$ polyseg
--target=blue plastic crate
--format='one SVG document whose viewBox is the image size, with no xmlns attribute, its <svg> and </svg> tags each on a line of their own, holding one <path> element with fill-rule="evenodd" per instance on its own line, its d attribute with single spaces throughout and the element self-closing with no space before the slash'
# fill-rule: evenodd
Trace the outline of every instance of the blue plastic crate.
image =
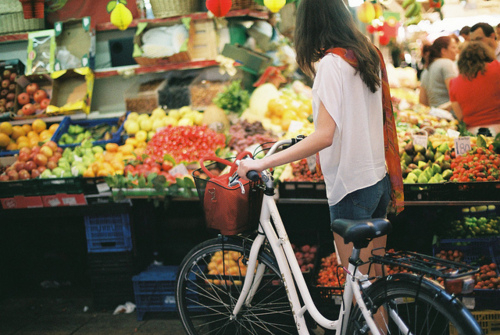
<svg viewBox="0 0 500 335">
<path fill-rule="evenodd" d="M 474 265 L 482 265 L 480 264 L 495 262 L 494 247 L 497 242 L 497 238 L 487 237 L 482 238 L 456 239 L 442 239 L 437 245 L 433 245 L 433 255 L 436 256 L 442 250 L 457 250 L 463 252 L 463 262 Z"/>
<path fill-rule="evenodd" d="M 85 216 L 85 223 L 87 243 L 88 253 L 106 252 L 119 252 L 132 250 L 132 244 L 130 224 L 128 214 L 120 214 L 116 215 Z"/>
<path fill-rule="evenodd" d="M 117 125 L 119 118 L 107 118 L 91 120 L 73 120 L 68 116 L 64 117 L 56 131 L 52 136 L 51 140 L 57 143 L 63 134 L 67 132 L 70 125 L 79 125 L 85 128 L 91 127 L 102 124 Z M 98 145 L 104 145 L 108 143 L 121 143 L 121 137 L 124 131 L 124 121 L 116 132 L 112 134 L 112 138 L 108 140 L 98 140 L 91 143 L 95 146 Z M 73 148 L 81 145 L 81 143 L 73 143 L 75 144 L 58 145 L 63 148 L 69 147 Z"/>
<path fill-rule="evenodd" d="M 137 317 L 139 321 L 143 320 L 145 313 L 150 312 L 172 312 L 176 311 L 175 291 L 176 277 L 178 266 L 150 266 L 147 270 L 140 273 L 132 278 L 133 283 Z M 190 308 L 201 310 L 201 307 L 193 306 Z M 196 296 L 193 295 L 193 299 L 196 300 Z"/>
</svg>

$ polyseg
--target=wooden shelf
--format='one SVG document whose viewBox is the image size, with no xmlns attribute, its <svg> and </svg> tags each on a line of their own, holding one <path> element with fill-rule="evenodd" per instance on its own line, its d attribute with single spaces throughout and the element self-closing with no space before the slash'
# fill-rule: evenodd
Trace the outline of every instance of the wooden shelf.
<svg viewBox="0 0 500 335">
<path fill-rule="evenodd" d="M 195 13 L 181 16 L 175 16 L 166 18 L 144 19 L 139 19 L 133 20 L 129 27 L 130 28 L 136 27 L 139 22 L 145 22 L 158 23 L 175 21 L 181 18 L 185 17 L 189 17 L 195 20 L 199 20 L 206 19 L 210 18 L 206 12 L 199 12 Z M 245 17 L 261 19 L 266 19 L 269 17 L 268 12 L 264 11 L 255 10 L 249 9 L 243 9 L 231 11 L 225 16 L 226 18 Z M 104 31 L 117 30 L 119 29 L 110 22 L 105 22 L 107 23 L 98 24 L 95 31 Z"/>
<path fill-rule="evenodd" d="M 95 79 L 105 78 L 122 75 L 126 76 L 134 74 L 137 75 L 151 73 L 156 73 L 174 70 L 196 69 L 201 68 L 213 66 L 217 66 L 219 64 L 214 60 L 202 60 L 198 61 L 195 61 L 179 63 L 173 63 L 164 65 L 148 66 L 141 66 L 137 65 L 125 67 L 95 70 Z"/>
</svg>

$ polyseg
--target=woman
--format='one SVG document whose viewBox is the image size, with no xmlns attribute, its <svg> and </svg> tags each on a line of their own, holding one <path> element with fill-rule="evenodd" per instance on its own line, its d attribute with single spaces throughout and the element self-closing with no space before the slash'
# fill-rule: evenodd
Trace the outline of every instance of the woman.
<svg viewBox="0 0 500 335">
<path fill-rule="evenodd" d="M 386 216 L 390 197 L 402 205 L 402 181 L 394 119 L 384 62 L 379 52 L 358 29 L 344 2 L 340 0 L 302 0 L 298 8 L 295 37 L 298 64 L 304 73 L 314 76 L 313 93 L 313 112 L 315 131 L 296 145 L 264 159 L 243 161 L 237 172 L 242 177 L 250 170 L 260 171 L 311 156 L 319 152 L 322 171 L 326 182 L 331 221 L 339 218 L 352 219 L 367 219 Z M 352 245 L 346 246 L 340 236 L 335 236 L 341 262 L 347 266 L 347 259 L 352 250 Z M 385 245 L 386 238 L 382 237 L 371 242 L 377 247 Z M 370 246 L 361 254 L 366 261 Z M 386 174 L 389 169 L 390 179 Z"/>
<path fill-rule="evenodd" d="M 482 42 L 469 42 L 465 47 L 460 54 L 458 62 L 459 76 L 450 82 L 450 97 L 453 109 L 456 115 L 458 120 L 463 120 L 470 132 L 476 135 L 480 128 L 488 128 L 493 137 L 500 132 L 500 62 L 495 59 L 494 51 Z"/>
<path fill-rule="evenodd" d="M 436 39 L 433 43 L 430 49 L 427 67 L 423 72 L 421 78 L 421 83 L 419 101 L 423 105 L 440 108 L 451 111 L 451 104 L 449 100 L 449 84 L 450 80 L 458 75 L 458 71 L 454 62 L 458 53 L 458 46 L 454 38 L 447 36 L 443 36 Z"/>
</svg>

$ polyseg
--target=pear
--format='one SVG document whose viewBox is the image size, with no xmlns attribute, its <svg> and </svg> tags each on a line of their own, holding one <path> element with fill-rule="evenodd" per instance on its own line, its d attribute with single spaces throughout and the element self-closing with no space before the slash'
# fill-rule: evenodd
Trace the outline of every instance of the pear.
<svg viewBox="0 0 500 335">
<path fill-rule="evenodd" d="M 424 184 L 428 183 L 428 178 L 427 178 L 425 173 L 422 173 L 418 178 L 417 182 L 420 184 Z"/>
<path fill-rule="evenodd" d="M 453 174 L 452 170 L 451 169 L 447 169 L 442 172 L 442 176 L 445 180 L 449 180 Z"/>
<path fill-rule="evenodd" d="M 434 160 L 437 161 L 439 159 L 444 159 L 444 154 L 438 151 L 436 151 L 434 155 Z"/>
<path fill-rule="evenodd" d="M 449 146 L 447 142 L 444 142 L 436 149 L 443 154 L 447 153 L 446 152 L 450 150 Z"/>
<path fill-rule="evenodd" d="M 436 174 L 441 173 L 441 171 L 442 171 L 440 166 L 437 164 L 432 164 L 432 169 L 435 175 Z"/>
<path fill-rule="evenodd" d="M 444 162 L 443 163 L 441 167 L 443 171 L 444 170 L 451 169 L 451 166 L 450 162 L 446 161 Z"/>
<path fill-rule="evenodd" d="M 429 164 L 424 161 L 419 161 L 417 165 L 419 169 L 424 170 L 425 170 L 425 169 L 428 165 Z"/>
<path fill-rule="evenodd" d="M 411 164 L 413 160 L 411 156 L 409 156 L 405 151 L 401 157 L 401 161 L 402 159 L 405 163 L 407 165 Z"/>
<path fill-rule="evenodd" d="M 413 161 L 415 164 L 418 164 L 418 162 L 423 161 L 425 161 L 425 158 L 423 154 L 419 152 L 414 158 Z"/>
<path fill-rule="evenodd" d="M 409 173 L 405 180 L 410 183 L 414 183 L 418 180 L 418 176 L 413 173 Z"/>
<path fill-rule="evenodd" d="M 405 146 L 404 150 L 405 148 L 405 150 L 408 155 L 413 155 L 415 152 L 414 147 L 412 142 L 410 142 Z"/>
<path fill-rule="evenodd" d="M 435 157 L 435 155 L 433 151 L 429 149 L 427 149 L 425 153 L 425 158 L 429 161 L 434 161 Z"/>
<path fill-rule="evenodd" d="M 431 177 L 428 181 L 428 183 L 438 183 L 438 182 L 435 176 Z"/>
<path fill-rule="evenodd" d="M 415 152 L 423 154 L 425 154 L 426 150 L 426 148 L 424 146 L 416 144 L 415 146 L 414 144 L 414 148 Z"/>
<path fill-rule="evenodd" d="M 415 169 L 411 172 L 418 177 L 422 172 L 423 171 L 419 169 Z"/>
</svg>

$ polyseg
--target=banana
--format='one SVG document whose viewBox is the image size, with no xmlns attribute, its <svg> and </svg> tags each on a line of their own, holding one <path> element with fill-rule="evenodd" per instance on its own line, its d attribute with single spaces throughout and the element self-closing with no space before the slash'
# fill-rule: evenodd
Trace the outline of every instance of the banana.
<svg viewBox="0 0 500 335">
<path fill-rule="evenodd" d="M 402 7 L 405 9 L 410 5 L 416 2 L 416 0 L 404 0 L 402 4 Z"/>
</svg>

